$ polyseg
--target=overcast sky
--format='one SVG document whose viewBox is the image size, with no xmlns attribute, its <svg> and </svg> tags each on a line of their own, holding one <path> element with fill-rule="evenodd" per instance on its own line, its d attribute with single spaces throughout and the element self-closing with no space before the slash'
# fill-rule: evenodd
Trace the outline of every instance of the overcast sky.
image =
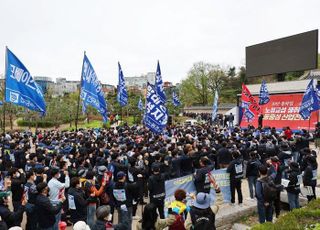
<svg viewBox="0 0 320 230">
<path fill-rule="evenodd" d="M 6 45 L 15 53 L 26 66 L 33 76 L 66 77 L 71 80 L 80 79 L 80 75 L 84 49 L 102 83 L 116 84 L 118 71 L 116 62 L 120 61 L 125 76 L 135 76 L 156 70 L 156 61 L 160 59 L 163 80 L 177 83 L 186 76 L 193 63 L 199 61 L 204 61 L 225 66 L 232 65 L 238 67 L 245 64 L 245 47 L 254 44 L 315 29 L 320 29 L 320 0 L 314 0 L 199 0 L 0 0 L 0 45 L 3 55 L 0 55 L 0 73 L 4 73 L 4 54 Z"/>
</svg>

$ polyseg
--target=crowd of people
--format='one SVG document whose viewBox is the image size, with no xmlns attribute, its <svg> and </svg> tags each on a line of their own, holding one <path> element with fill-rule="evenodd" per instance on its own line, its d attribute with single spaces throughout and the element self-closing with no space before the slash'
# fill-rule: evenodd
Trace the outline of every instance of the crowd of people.
<svg viewBox="0 0 320 230">
<path fill-rule="evenodd" d="M 196 229 L 215 229 L 215 216 L 223 200 L 219 186 L 209 171 L 225 168 L 230 175 L 231 206 L 243 205 L 242 181 L 247 178 L 250 194 L 249 199 L 256 200 L 260 223 L 271 220 L 280 215 L 280 191 L 287 190 L 290 210 L 300 207 L 299 200 L 300 188 L 309 188 L 307 196 L 309 201 L 316 198 L 315 188 L 317 183 L 317 151 L 310 149 L 310 141 L 314 140 L 313 135 L 305 130 L 294 133 L 288 127 L 279 132 L 274 128 L 255 128 L 251 126 L 246 129 L 209 124 L 198 125 L 169 125 L 161 135 L 154 134 L 142 126 L 120 126 L 107 129 L 96 129 L 73 131 L 63 131 L 53 130 L 30 132 L 9 132 L 1 135 L 0 180 L 0 229 L 8 229 L 15 226 L 21 226 L 24 212 L 26 215 L 26 229 L 57 230 L 64 221 L 76 229 L 89 229 L 96 230 L 112 228 L 117 229 L 132 229 L 133 217 L 138 219 L 135 229 Z M 174 195 L 175 199 L 165 212 L 164 201 L 166 196 L 165 181 L 193 174 L 196 190 L 196 194 L 188 194 L 185 190 L 177 189 Z M 215 201 L 211 200 L 209 190 L 213 188 L 216 192 Z M 140 218 L 137 212 L 138 205 L 143 205 L 143 211 Z M 186 202 L 187 198 L 195 200 L 190 207 Z M 238 200 L 237 205 L 235 196 L 236 191 Z M 14 210 L 9 208 L 11 202 Z"/>
</svg>

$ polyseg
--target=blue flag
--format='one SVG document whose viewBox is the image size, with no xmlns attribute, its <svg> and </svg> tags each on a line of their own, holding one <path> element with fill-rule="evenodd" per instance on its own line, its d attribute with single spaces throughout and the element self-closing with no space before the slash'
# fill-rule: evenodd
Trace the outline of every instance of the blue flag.
<svg viewBox="0 0 320 230">
<path fill-rule="evenodd" d="M 146 109 L 144 117 L 144 122 L 145 124 L 152 132 L 157 133 L 162 133 L 163 129 L 165 128 L 167 123 L 168 117 L 167 109 L 160 99 L 156 93 L 154 86 L 153 86 L 149 83 L 148 82 L 147 89 L 147 94 L 146 103 L 147 101 Z"/>
<path fill-rule="evenodd" d="M 212 122 L 214 122 L 217 116 L 218 106 L 218 101 L 219 97 L 217 89 L 216 88 L 215 93 L 213 105 L 212 116 Z"/>
<path fill-rule="evenodd" d="M 268 103 L 270 100 L 269 94 L 265 80 L 263 80 L 260 88 L 259 101 L 259 105 L 263 105 Z"/>
<path fill-rule="evenodd" d="M 121 107 L 126 106 L 128 102 L 128 94 L 126 89 L 125 82 L 123 74 L 120 63 L 118 61 L 119 74 L 118 79 L 117 96 L 117 100 L 119 103 Z"/>
<path fill-rule="evenodd" d="M 82 100 L 85 105 L 90 105 L 96 109 L 102 116 L 105 123 L 108 119 L 107 114 L 107 106 L 102 89 L 101 83 L 98 79 L 96 74 L 89 60 L 85 53 L 83 61 L 82 73 L 81 88 L 81 92 L 80 96 Z"/>
<path fill-rule="evenodd" d="M 299 113 L 304 120 L 309 119 L 311 114 L 311 112 L 316 111 L 320 109 L 319 104 L 318 97 L 313 84 L 313 80 L 312 78 L 308 85 L 305 93 L 304 93 L 300 108 Z"/>
<path fill-rule="evenodd" d="M 27 108 L 31 110 L 40 112 L 43 116 L 46 112 L 46 105 L 43 93 L 40 87 L 36 83 L 27 69 L 19 59 L 7 48 L 6 51 L 6 71 L 5 75 L 6 80 L 5 85 L 6 83 L 5 94 L 5 102 L 10 102 Z"/>
<path fill-rule="evenodd" d="M 176 95 L 175 91 L 174 90 L 172 94 L 173 100 L 174 107 L 175 106 L 177 107 L 180 106 L 180 104 L 181 104 L 177 94 Z"/>
<path fill-rule="evenodd" d="M 141 98 L 140 96 L 138 103 L 138 109 L 141 111 L 143 111 L 143 103 Z"/>
<path fill-rule="evenodd" d="M 159 61 L 158 60 L 156 73 L 155 80 L 155 87 L 156 93 L 159 97 L 162 103 L 166 103 L 166 95 L 164 91 L 162 78 L 161 73 Z"/>
</svg>

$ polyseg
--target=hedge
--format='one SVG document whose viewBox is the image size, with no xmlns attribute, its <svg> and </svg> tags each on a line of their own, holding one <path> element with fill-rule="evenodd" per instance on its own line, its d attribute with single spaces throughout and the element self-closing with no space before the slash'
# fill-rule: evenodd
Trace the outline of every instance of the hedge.
<svg viewBox="0 0 320 230">
<path fill-rule="evenodd" d="M 56 122 L 50 121 L 30 121 L 22 120 L 18 120 L 17 122 L 18 126 L 31 127 L 37 127 L 37 126 L 41 128 L 43 128 L 54 127 L 56 124 Z"/>
<path fill-rule="evenodd" d="M 320 230 L 320 199 L 316 199 L 311 202 L 304 207 L 299 209 L 295 209 L 292 211 L 284 215 L 279 217 L 275 223 L 268 222 L 263 224 L 260 224 L 253 226 L 252 230 L 303 230 L 301 229 L 307 230 L 311 229 L 316 230 Z"/>
</svg>

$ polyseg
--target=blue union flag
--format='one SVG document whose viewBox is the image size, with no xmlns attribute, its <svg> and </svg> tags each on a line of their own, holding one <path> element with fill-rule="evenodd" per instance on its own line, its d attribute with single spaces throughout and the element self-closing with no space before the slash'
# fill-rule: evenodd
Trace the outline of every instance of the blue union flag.
<svg viewBox="0 0 320 230">
<path fill-rule="evenodd" d="M 128 102 L 128 95 L 125 84 L 125 80 L 123 75 L 123 71 L 122 71 L 120 63 L 118 62 L 119 73 L 118 80 L 118 85 L 117 100 L 121 107 L 126 106 Z"/>
<path fill-rule="evenodd" d="M 311 112 L 316 111 L 320 109 L 319 104 L 319 99 L 317 94 L 314 88 L 313 82 L 313 78 L 309 83 L 303 97 L 300 108 L 299 113 L 304 120 L 309 119 L 311 114 Z"/>
<path fill-rule="evenodd" d="M 6 70 L 5 74 L 6 78 L 5 81 L 6 85 L 5 92 L 5 101 L 8 102 L 25 107 L 31 110 L 40 112 L 43 116 L 46 112 L 46 105 L 43 93 L 40 87 L 36 83 L 31 75 L 27 69 L 19 59 L 6 47 Z"/>
<path fill-rule="evenodd" d="M 162 133 L 163 130 L 166 126 L 168 118 L 168 114 L 167 109 L 160 99 L 155 90 L 153 85 L 152 86 L 149 82 L 147 86 L 146 109 L 144 119 L 145 124 L 152 132 L 157 133 Z"/>
<path fill-rule="evenodd" d="M 260 88 L 259 101 L 259 105 L 262 105 L 266 104 L 270 101 L 270 97 L 269 94 L 265 80 L 263 80 Z"/>
<path fill-rule="evenodd" d="M 162 77 L 160 67 L 159 61 L 158 60 L 156 73 L 155 80 L 155 89 L 156 93 L 160 99 L 163 104 L 166 103 L 166 95 L 164 91 Z"/>
<path fill-rule="evenodd" d="M 173 100 L 173 105 L 177 107 L 181 105 L 179 104 L 181 104 L 178 96 L 174 90 L 172 94 Z"/>
<path fill-rule="evenodd" d="M 108 120 L 107 113 L 107 106 L 102 89 L 101 83 L 98 79 L 96 74 L 88 58 L 87 57 L 85 53 L 84 55 L 82 71 L 81 89 L 81 93 L 80 96 L 85 106 L 90 105 L 96 109 L 102 116 L 105 123 Z"/>
</svg>

